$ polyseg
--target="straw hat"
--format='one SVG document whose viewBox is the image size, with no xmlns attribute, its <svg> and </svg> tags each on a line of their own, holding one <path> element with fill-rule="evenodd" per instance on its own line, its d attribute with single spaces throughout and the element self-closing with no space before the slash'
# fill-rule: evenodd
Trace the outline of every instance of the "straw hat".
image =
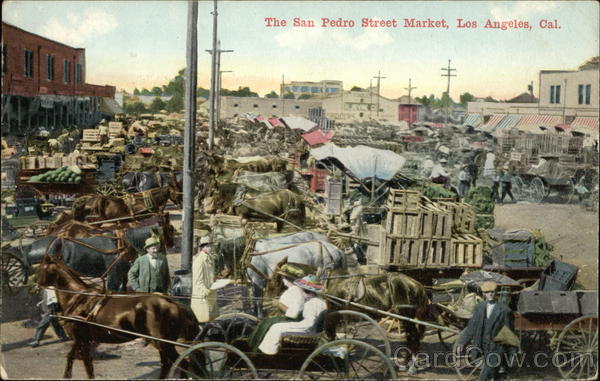
<svg viewBox="0 0 600 381">
<path fill-rule="evenodd" d="M 211 239 L 210 235 L 202 236 L 199 242 L 198 247 L 201 248 L 204 246 L 209 245 L 212 243 L 212 239 Z"/>
<path fill-rule="evenodd" d="M 482 292 L 487 292 L 496 291 L 497 287 L 497 283 L 496 283 L 492 281 L 486 281 L 481 284 L 480 288 Z"/>
<path fill-rule="evenodd" d="M 279 268 L 279 269 L 275 271 L 278 274 L 288 278 L 296 280 L 297 279 L 301 278 L 306 275 L 305 274 L 303 270 L 296 266 L 292 264 L 284 264 L 284 265 Z"/>
<path fill-rule="evenodd" d="M 315 275 L 308 275 L 299 280 L 294 281 L 294 284 L 305 290 L 306 290 L 317 293 L 322 292 L 324 288 L 323 285 L 318 282 Z"/>
<path fill-rule="evenodd" d="M 144 249 L 147 249 L 152 246 L 159 246 L 160 244 L 160 240 L 158 236 L 152 235 L 145 241 Z"/>
</svg>

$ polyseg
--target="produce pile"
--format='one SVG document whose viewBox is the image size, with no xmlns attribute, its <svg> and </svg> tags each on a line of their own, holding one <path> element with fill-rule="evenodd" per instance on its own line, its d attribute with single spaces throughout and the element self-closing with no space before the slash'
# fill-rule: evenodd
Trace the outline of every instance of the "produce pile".
<svg viewBox="0 0 600 381">
<path fill-rule="evenodd" d="M 476 212 L 475 229 L 489 229 L 494 227 L 495 223 L 493 214 L 495 205 L 494 201 L 492 198 L 492 190 L 488 187 L 480 186 L 471 189 L 465 197 L 464 202 L 473 206 Z"/>
<path fill-rule="evenodd" d="M 68 167 L 64 166 L 41 174 L 30 177 L 28 181 L 33 183 L 37 182 L 60 183 L 79 183 L 81 180 L 81 169 L 76 166 L 72 166 Z"/>
</svg>

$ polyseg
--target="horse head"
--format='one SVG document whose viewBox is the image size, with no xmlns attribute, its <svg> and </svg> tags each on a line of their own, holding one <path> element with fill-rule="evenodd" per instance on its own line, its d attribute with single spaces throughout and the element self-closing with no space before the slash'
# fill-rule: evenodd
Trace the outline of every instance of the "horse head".
<svg viewBox="0 0 600 381">
<path fill-rule="evenodd" d="M 176 180 L 175 176 L 172 176 L 168 184 L 169 195 L 169 199 L 172 201 L 180 208 L 182 207 L 183 197 L 183 193 L 182 184 L 178 183 Z"/>
</svg>

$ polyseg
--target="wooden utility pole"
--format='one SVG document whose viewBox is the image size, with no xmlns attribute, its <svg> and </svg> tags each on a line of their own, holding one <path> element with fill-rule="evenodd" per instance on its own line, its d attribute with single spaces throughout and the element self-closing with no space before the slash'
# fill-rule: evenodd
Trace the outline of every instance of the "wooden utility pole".
<svg viewBox="0 0 600 381">
<path fill-rule="evenodd" d="M 233 50 L 220 50 L 220 40 L 218 40 L 216 45 L 216 49 L 206 50 L 209 53 L 214 57 L 216 56 L 215 63 L 215 85 L 214 90 L 211 83 L 210 99 L 209 104 L 211 108 L 211 113 L 209 113 L 209 122 L 214 119 L 214 123 L 209 123 L 209 145 L 210 149 L 214 143 L 214 131 L 217 127 L 220 116 L 220 92 L 221 88 L 220 81 L 221 80 L 220 75 L 221 53 L 226 52 L 233 52 Z M 216 51 L 216 54 L 213 54 L 213 51 Z"/>
<path fill-rule="evenodd" d="M 376 115 L 379 116 L 380 104 L 380 80 L 382 79 L 386 79 L 386 77 L 381 77 L 380 72 L 379 70 L 378 72 L 378 76 L 374 76 L 373 78 L 377 78 L 377 91 L 378 89 L 377 96 L 378 96 L 377 101 L 377 111 Z"/>
<path fill-rule="evenodd" d="M 222 79 L 222 74 L 225 73 L 230 73 L 234 71 L 225 71 L 219 70 L 219 73 L 217 87 L 217 92 L 218 96 L 217 101 L 218 99 L 217 106 L 217 120 L 221 120 L 221 112 L 220 114 L 221 106 L 221 99 Z"/>
<path fill-rule="evenodd" d="M 194 163 L 195 141 L 196 107 L 197 69 L 197 32 L 198 4 L 196 0 L 188 1 L 187 39 L 186 50 L 185 97 L 184 157 L 183 164 L 183 203 L 182 226 L 181 253 L 181 259 L 180 263 L 181 269 L 190 270 L 193 247 L 194 195 L 192 176 L 192 172 Z"/>
<path fill-rule="evenodd" d="M 217 50 L 217 25 L 218 21 L 217 0 L 213 0 L 213 28 L 211 58 L 211 80 L 210 85 L 209 108 L 209 122 L 208 145 L 209 149 L 212 149 L 214 142 L 214 133 L 217 124 L 216 117 L 216 99 L 217 95 L 216 92 L 217 62 L 217 54 L 215 53 Z"/>
<path fill-rule="evenodd" d="M 284 83 L 285 79 L 284 74 L 282 74 L 282 80 L 280 92 L 282 101 L 282 117 L 285 116 L 285 87 L 284 89 L 285 81 Z"/>
<path fill-rule="evenodd" d="M 372 79 L 370 79 L 369 94 L 370 94 L 369 107 L 369 119 L 372 119 Z"/>
<path fill-rule="evenodd" d="M 455 74 L 451 74 L 452 71 L 456 71 L 456 69 L 452 69 L 450 66 L 451 61 L 449 58 L 448 62 L 448 66 L 447 68 L 443 68 L 440 70 L 445 71 L 446 71 L 446 74 L 444 74 L 440 75 L 444 77 L 448 77 L 447 84 L 447 91 L 446 93 L 448 97 L 448 101 L 446 105 L 446 119 L 445 123 L 448 124 L 449 114 L 449 109 L 450 97 L 449 93 L 450 87 L 450 78 L 456 76 Z"/>
<path fill-rule="evenodd" d="M 412 104 L 412 100 L 411 95 L 412 90 L 418 88 L 416 87 L 412 87 L 411 84 L 411 80 L 409 77 L 409 83 L 408 88 L 403 88 L 406 90 L 408 90 L 409 100 L 408 104 Z"/>
</svg>

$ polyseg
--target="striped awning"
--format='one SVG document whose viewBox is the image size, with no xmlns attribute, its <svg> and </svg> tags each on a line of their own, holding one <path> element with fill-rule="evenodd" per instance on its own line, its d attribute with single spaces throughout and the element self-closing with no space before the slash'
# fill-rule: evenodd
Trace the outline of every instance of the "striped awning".
<svg viewBox="0 0 600 381">
<path fill-rule="evenodd" d="M 590 134 L 591 135 L 598 135 L 599 125 L 599 118 L 589 117 L 576 117 L 571 124 L 571 131 L 573 131 Z"/>
<path fill-rule="evenodd" d="M 491 132 L 494 131 L 499 122 L 505 117 L 505 114 L 493 114 L 486 124 L 480 127 L 480 129 L 487 132 Z"/>
<path fill-rule="evenodd" d="M 522 119 L 523 115 L 517 114 L 508 114 L 497 124 L 493 135 L 497 136 L 503 134 L 516 126 L 518 122 Z"/>
<path fill-rule="evenodd" d="M 476 128 L 482 123 L 482 119 L 481 114 L 475 113 L 471 113 L 466 117 L 463 123 L 463 126 L 471 126 L 475 128 Z"/>
<path fill-rule="evenodd" d="M 554 132 L 554 126 L 561 124 L 564 119 L 560 116 L 545 115 L 535 114 L 529 114 L 523 116 L 519 122 L 517 123 L 515 127 L 520 130 L 527 132 L 541 134 L 546 132 L 539 127 L 544 127 L 547 131 Z"/>
</svg>

